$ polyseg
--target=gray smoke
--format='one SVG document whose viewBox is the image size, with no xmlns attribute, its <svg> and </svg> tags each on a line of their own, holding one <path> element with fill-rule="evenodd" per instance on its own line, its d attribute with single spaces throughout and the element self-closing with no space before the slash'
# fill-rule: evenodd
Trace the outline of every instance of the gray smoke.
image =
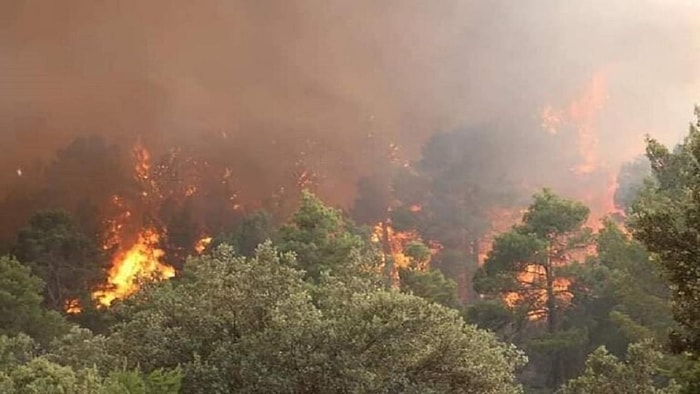
<svg viewBox="0 0 700 394">
<path fill-rule="evenodd" d="M 371 174 L 394 142 L 403 158 L 415 157 L 421 145 L 432 133 L 466 127 L 491 127 L 512 133 L 513 147 L 504 150 L 503 160 L 534 164 L 513 166 L 538 182 L 572 179 L 566 169 L 551 165 L 557 155 L 578 155 L 571 138 L 550 138 L 539 126 L 539 112 L 543 105 L 565 106 L 583 89 L 594 74 L 606 70 L 608 98 L 597 122 L 600 154 L 612 167 L 640 153 L 645 132 L 674 142 L 686 131 L 694 103 L 700 101 L 700 2 L 692 0 L 493 1 L 423 0 L 238 0 L 64 1 L 26 0 L 0 2 L 0 180 L 4 185 L 34 161 L 47 158 L 78 135 L 99 134 L 128 147 L 139 137 L 157 152 L 180 146 L 232 169 L 244 193 L 255 199 L 272 193 L 301 167 L 315 169 L 320 177 L 319 192 L 339 205 L 350 203 L 357 177 Z"/>
</svg>

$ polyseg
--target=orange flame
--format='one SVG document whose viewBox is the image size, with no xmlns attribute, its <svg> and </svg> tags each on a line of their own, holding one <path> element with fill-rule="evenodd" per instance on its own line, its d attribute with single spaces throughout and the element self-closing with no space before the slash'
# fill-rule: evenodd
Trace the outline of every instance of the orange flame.
<svg viewBox="0 0 700 394">
<path fill-rule="evenodd" d="M 166 253 L 158 248 L 159 236 L 153 229 L 147 229 L 139 232 L 137 242 L 127 250 L 117 255 L 113 262 L 113 266 L 109 273 L 108 287 L 93 293 L 93 299 L 97 300 L 102 306 L 108 306 L 116 299 L 123 299 L 138 290 L 140 281 L 147 279 L 165 279 L 173 277 L 176 273 L 174 268 L 160 261 Z"/>
<path fill-rule="evenodd" d="M 528 316 L 528 320 L 535 321 L 541 319 L 548 313 L 546 305 L 549 297 L 546 290 L 543 285 L 546 280 L 546 276 L 544 267 L 534 264 L 528 264 L 523 271 L 518 276 L 518 280 L 524 285 L 525 290 L 528 294 L 528 298 L 534 307 L 532 311 Z M 571 281 L 566 278 L 559 277 L 554 279 L 552 287 L 556 299 L 561 303 L 569 304 L 574 296 L 568 290 L 571 285 Z M 503 300 L 511 309 L 526 300 L 521 293 L 515 292 L 504 294 Z"/>
<path fill-rule="evenodd" d="M 75 299 L 71 299 L 73 300 L 68 300 L 65 302 L 64 309 L 67 314 L 77 314 L 81 313 L 83 309 L 81 305 L 79 300 Z"/>
<path fill-rule="evenodd" d="M 175 269 L 161 261 L 166 253 L 159 248 L 160 236 L 155 227 L 147 227 L 140 230 L 134 237 L 135 241 L 128 247 L 124 246 L 125 239 L 130 239 L 129 234 L 125 234 L 128 228 L 127 223 L 133 217 L 123 198 L 114 195 L 111 202 L 120 212 L 106 222 L 108 232 L 106 241 L 103 247 L 106 251 L 117 245 L 118 250 L 108 274 L 107 283 L 101 288 L 92 293 L 92 298 L 103 306 L 109 306 L 116 299 L 123 299 L 138 290 L 140 282 L 144 280 L 158 280 L 170 278 L 175 275 Z M 132 152 L 136 162 L 134 166 L 135 178 L 141 183 L 144 188 L 141 196 L 148 196 L 148 188 L 151 168 L 149 151 L 138 142 Z"/>
<path fill-rule="evenodd" d="M 587 174 L 596 170 L 601 163 L 598 153 L 599 138 L 597 128 L 601 112 L 607 99 L 607 82 L 606 73 L 601 71 L 595 74 L 580 96 L 569 104 L 567 108 L 556 111 L 549 105 L 544 107 L 541 112 L 542 126 L 549 134 L 557 134 L 561 125 L 573 125 L 576 129 L 579 153 L 583 161 L 572 169 L 576 174 Z"/>
<path fill-rule="evenodd" d="M 393 263 L 391 275 L 395 285 L 398 285 L 398 273 L 400 268 L 409 268 L 411 264 L 410 258 L 405 253 L 405 248 L 412 242 L 421 242 L 421 238 L 416 231 L 396 231 L 389 223 L 381 222 L 374 226 L 371 238 L 372 243 L 382 243 L 382 259 L 385 263 L 389 257 Z M 429 242 L 427 245 L 431 252 L 431 256 L 439 252 L 442 246 L 436 242 Z M 426 269 L 430 263 L 430 259 L 416 263 L 420 264 L 416 268 L 422 270 Z M 412 209 L 418 206 L 413 206 Z"/>
<path fill-rule="evenodd" d="M 149 151 L 142 145 L 140 141 L 138 141 L 134 147 L 132 152 L 136 160 L 135 171 L 137 179 L 142 181 L 148 179 L 151 166 L 150 163 L 151 156 Z"/>
<path fill-rule="evenodd" d="M 209 236 L 206 236 L 197 241 L 194 248 L 197 254 L 202 254 L 211 243 L 213 239 L 213 238 Z"/>
</svg>

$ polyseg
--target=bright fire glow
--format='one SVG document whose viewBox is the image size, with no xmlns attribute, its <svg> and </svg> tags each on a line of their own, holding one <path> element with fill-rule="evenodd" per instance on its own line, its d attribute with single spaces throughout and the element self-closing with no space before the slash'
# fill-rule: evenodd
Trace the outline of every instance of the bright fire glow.
<svg viewBox="0 0 700 394">
<path fill-rule="evenodd" d="M 136 243 L 127 250 L 117 255 L 113 262 L 113 266 L 109 273 L 108 286 L 104 289 L 96 291 L 92 297 L 102 305 L 108 306 L 116 299 L 122 299 L 132 294 L 138 289 L 140 281 L 154 279 L 158 280 L 170 278 L 175 275 L 175 269 L 160 261 L 166 253 L 158 248 L 159 236 L 153 229 L 145 229 L 139 234 Z"/>
<path fill-rule="evenodd" d="M 202 254 L 211 243 L 213 238 L 209 236 L 206 236 L 197 241 L 194 248 L 197 253 L 198 254 Z"/>
<path fill-rule="evenodd" d="M 385 263 L 389 257 L 393 263 L 391 275 L 395 285 L 399 284 L 398 273 L 399 269 L 404 268 L 409 268 L 411 264 L 410 258 L 405 253 L 405 248 L 412 242 L 422 242 L 419 234 L 415 231 L 396 231 L 389 223 L 379 223 L 374 226 L 371 241 L 382 245 L 382 258 Z M 431 255 L 437 254 L 442 246 L 435 242 L 429 242 L 427 245 L 431 251 Z M 418 266 L 413 268 L 424 270 L 430 265 L 430 258 L 426 261 L 417 262 Z M 420 210 L 418 206 L 411 207 L 413 212 L 417 212 L 416 207 Z"/>
<path fill-rule="evenodd" d="M 64 309 L 67 314 L 78 314 L 82 312 L 82 307 L 78 299 L 73 299 L 72 300 L 68 300 L 65 304 Z"/>
<path fill-rule="evenodd" d="M 578 174 L 588 174 L 598 169 L 601 163 L 598 150 L 599 140 L 597 127 L 599 122 L 601 112 L 607 99 L 607 81 L 606 74 L 601 71 L 594 75 L 583 92 L 564 109 L 556 110 L 551 106 L 545 106 L 541 112 L 542 126 L 549 134 L 557 134 L 563 125 L 570 125 L 575 128 L 577 135 L 577 143 L 582 161 L 571 170 Z"/>
<path fill-rule="evenodd" d="M 153 227 L 142 228 L 135 236 L 131 233 L 127 233 L 127 223 L 132 219 L 132 215 L 124 199 L 118 196 L 113 196 L 111 203 L 120 212 L 107 221 L 107 238 L 103 249 L 108 250 L 117 245 L 117 251 L 108 274 L 107 283 L 92 294 L 93 299 L 103 306 L 108 306 L 116 299 L 122 299 L 137 291 L 141 282 L 145 280 L 160 280 L 170 278 L 175 275 L 175 269 L 161 260 L 166 255 L 159 245 L 161 237 L 157 229 Z M 136 180 L 140 181 L 143 187 L 142 196 L 147 197 L 151 166 L 150 161 L 151 154 L 138 142 L 132 151 L 135 161 L 134 170 Z M 129 239 L 133 240 L 130 244 Z"/>
<path fill-rule="evenodd" d="M 548 300 L 548 296 L 546 288 L 546 277 L 544 267 L 536 264 L 528 264 L 523 271 L 518 276 L 519 282 L 523 285 L 525 290 L 521 293 L 515 292 L 507 293 L 503 298 L 507 305 L 512 308 L 523 302 L 525 299 L 523 293 L 527 293 L 528 299 L 534 305 L 533 312 L 527 317 L 531 320 L 538 320 L 547 314 L 546 305 Z M 560 277 L 555 279 L 552 286 L 555 296 L 559 303 L 570 303 L 572 299 L 572 295 L 568 290 L 571 285 L 570 280 Z"/>
<path fill-rule="evenodd" d="M 150 152 L 138 141 L 134 148 L 132 152 L 136 161 L 135 170 L 137 179 L 142 180 L 146 180 L 149 178 L 149 174 L 151 166 L 150 162 L 151 158 Z"/>
</svg>

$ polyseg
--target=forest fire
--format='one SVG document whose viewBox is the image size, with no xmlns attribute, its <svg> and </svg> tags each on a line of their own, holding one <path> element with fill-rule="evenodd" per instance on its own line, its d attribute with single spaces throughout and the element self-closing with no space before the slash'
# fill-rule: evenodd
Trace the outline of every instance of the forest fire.
<svg viewBox="0 0 700 394">
<path fill-rule="evenodd" d="M 78 299 L 72 299 L 66 301 L 64 307 L 65 312 L 70 315 L 73 315 L 81 313 L 83 309 Z"/>
<path fill-rule="evenodd" d="M 503 296 L 503 300 L 509 307 L 513 308 L 524 302 L 530 303 L 531 311 L 527 318 L 532 321 L 541 320 L 547 313 L 547 304 L 548 296 L 546 287 L 546 274 L 543 266 L 535 264 L 528 264 L 518 277 L 518 281 L 523 285 L 524 292 L 528 295 L 527 300 L 520 292 L 514 292 L 508 293 Z M 567 304 L 570 303 L 573 296 L 569 291 L 572 282 L 566 278 L 559 277 L 554 279 L 552 287 L 558 302 Z"/>
<path fill-rule="evenodd" d="M 607 99 L 606 87 L 607 83 L 606 72 L 600 71 L 594 75 L 582 93 L 562 110 L 556 110 L 550 105 L 544 107 L 541 112 L 542 128 L 550 134 L 558 134 L 562 126 L 570 126 L 575 129 L 578 149 L 582 161 L 571 169 L 575 174 L 590 174 L 599 168 L 601 164 L 598 150 L 599 140 L 597 126 L 601 112 Z"/>
<path fill-rule="evenodd" d="M 146 229 L 139 233 L 135 244 L 125 251 L 118 254 L 114 260 L 112 268 L 109 273 L 108 283 L 105 289 L 99 290 L 93 293 L 93 298 L 104 306 L 108 306 L 116 299 L 121 299 L 132 294 L 138 289 L 140 280 L 154 279 L 158 280 L 170 278 L 175 275 L 175 269 L 161 261 L 166 252 L 158 248 L 159 234 L 152 229 Z"/>
<path fill-rule="evenodd" d="M 213 0 L 199 2 L 141 1 L 136 8 L 120 1 L 33 1 L 0 1 L 0 87 L 0 142 L 0 290 L 3 393 L 39 388 L 44 392 L 113 392 L 118 387 L 142 387 L 146 392 L 319 392 L 645 393 L 697 392 L 700 351 L 700 247 L 696 176 L 700 138 L 700 77 L 700 0 L 612 1 L 297 1 Z"/>
<path fill-rule="evenodd" d="M 103 249 L 108 250 L 117 248 L 116 254 L 112 261 L 112 265 L 108 273 L 108 277 L 105 285 L 93 292 L 92 297 L 100 306 L 109 306 L 116 299 L 123 299 L 138 290 L 140 282 L 144 280 L 160 280 L 170 278 L 175 275 L 175 268 L 161 261 L 165 256 L 165 252 L 160 248 L 161 234 L 154 226 L 148 226 L 138 230 L 134 237 L 129 232 L 127 222 L 133 218 L 132 213 L 124 199 L 115 195 L 112 199 L 112 204 L 118 211 L 116 216 L 106 221 L 108 231 Z M 141 196 L 145 199 L 149 196 L 149 182 L 151 166 L 151 153 L 138 141 L 132 152 L 133 156 L 136 162 L 134 166 L 134 177 L 142 186 Z M 123 245 L 127 239 L 133 239 L 130 246 Z"/>
<path fill-rule="evenodd" d="M 489 215 L 490 219 L 490 231 L 480 238 L 478 248 L 478 264 L 482 266 L 492 248 L 492 245 L 495 237 L 499 234 L 509 230 L 513 226 L 517 224 L 520 220 L 525 211 L 524 209 L 509 209 L 501 208 L 492 211 Z"/>
<path fill-rule="evenodd" d="M 385 264 L 391 260 L 391 270 L 390 274 L 394 285 L 398 286 L 399 278 L 398 273 L 400 269 L 411 267 L 412 262 L 411 257 L 407 255 L 407 247 L 412 243 L 421 241 L 419 234 L 415 231 L 398 231 L 393 228 L 390 223 L 382 222 L 374 226 L 372 236 L 372 241 L 381 245 L 382 254 L 382 258 Z M 425 269 L 429 266 L 430 258 L 425 261 L 413 261 L 418 266 L 412 267 L 421 270 Z M 437 252 L 440 246 L 435 243 L 430 243 L 431 255 Z"/>
<path fill-rule="evenodd" d="M 213 238 L 209 236 L 205 236 L 198 240 L 195 245 L 194 249 L 197 254 L 202 254 L 211 243 L 213 239 Z"/>
<path fill-rule="evenodd" d="M 573 177 L 583 180 L 594 179 L 597 186 L 601 175 L 605 181 L 604 187 L 586 187 L 573 193 L 575 198 L 583 201 L 592 209 L 585 225 L 595 233 L 603 228 L 603 218 L 612 215 L 625 215 L 614 203 L 614 194 L 617 187 L 617 178 L 614 172 L 610 170 L 599 156 L 598 147 L 599 142 L 597 125 L 607 97 L 606 88 L 607 81 L 606 74 L 601 71 L 594 75 L 579 96 L 561 110 L 557 110 L 548 104 L 541 111 L 541 126 L 549 134 L 556 136 L 565 126 L 574 130 L 577 147 L 581 162 L 570 169 Z M 513 307 L 526 301 L 538 306 L 537 310 L 543 310 L 549 296 L 543 283 L 546 277 L 543 266 L 529 263 L 517 278 L 528 290 L 531 299 L 525 300 L 522 294 L 515 292 L 505 294 L 503 298 L 508 306 Z M 482 238 L 480 246 L 479 264 L 483 264 L 492 247 L 493 237 L 519 222 L 523 212 L 503 210 L 491 214 L 491 233 Z M 570 303 L 572 295 L 568 292 L 571 282 L 565 278 L 554 278 L 553 288 L 559 302 Z M 562 264 L 581 263 L 589 256 L 598 253 L 592 244 L 568 254 Z M 547 315 L 545 311 L 532 314 L 528 318 L 536 321 Z"/>
</svg>

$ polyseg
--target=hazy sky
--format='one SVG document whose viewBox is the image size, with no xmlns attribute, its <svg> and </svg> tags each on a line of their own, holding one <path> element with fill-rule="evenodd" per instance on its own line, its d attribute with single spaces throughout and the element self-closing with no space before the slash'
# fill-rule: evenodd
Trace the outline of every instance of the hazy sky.
<svg viewBox="0 0 700 394">
<path fill-rule="evenodd" d="M 20 0 L 0 2 L 0 180 L 15 174 L 16 168 L 35 158 L 48 155 L 77 135 L 94 132 L 131 145 L 138 135 L 157 150 L 186 145 L 233 162 L 242 180 L 275 182 L 280 171 L 276 157 L 293 157 L 303 151 L 327 171 L 327 187 L 332 189 L 372 169 L 365 157 L 371 149 L 385 150 L 388 142 L 395 142 L 411 156 L 431 133 L 465 127 L 509 128 L 515 140 L 540 137 L 539 112 L 546 105 L 563 109 L 584 92 L 594 75 L 605 74 L 605 104 L 594 119 L 601 157 L 614 164 L 639 152 L 645 132 L 673 142 L 686 132 L 694 104 L 700 101 L 700 0 L 486 1 L 426 0 L 231 0 L 67 1 Z"/>
</svg>

